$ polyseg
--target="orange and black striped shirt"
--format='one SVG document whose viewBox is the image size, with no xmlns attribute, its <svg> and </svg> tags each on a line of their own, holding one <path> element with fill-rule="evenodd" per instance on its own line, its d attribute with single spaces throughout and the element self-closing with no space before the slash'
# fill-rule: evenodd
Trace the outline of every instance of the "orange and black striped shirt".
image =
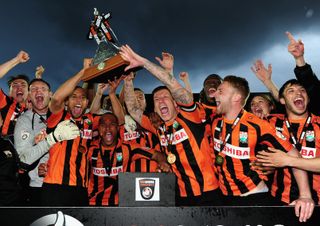
<svg viewBox="0 0 320 226">
<path fill-rule="evenodd" d="M 90 205 L 101 206 L 114 206 L 118 205 L 118 176 L 119 172 L 124 172 L 128 171 L 128 166 L 131 162 L 141 158 L 145 158 L 150 159 L 152 156 L 154 150 L 152 149 L 143 147 L 137 144 L 133 144 L 123 143 L 121 139 L 119 139 L 117 145 L 114 147 L 107 148 L 102 146 L 100 140 L 95 140 L 89 150 L 89 160 L 90 164 L 89 173 L 89 184 L 88 188 L 89 202 Z"/>
<path fill-rule="evenodd" d="M 284 168 L 278 168 L 275 173 L 273 182 L 271 190 L 271 194 L 278 200 L 280 200 L 286 203 L 290 203 L 295 200 L 299 197 L 299 191 L 297 183 L 295 179 L 291 168 L 286 167 Z M 301 148 L 300 153 L 303 158 L 313 158 L 320 157 L 320 117 L 311 114 L 311 123 L 308 124 L 305 130 L 305 134 L 304 138 L 301 143 L 302 147 Z M 310 188 L 311 188 L 312 197 L 316 203 L 320 204 L 320 173 L 308 172 L 308 176 Z M 288 129 L 285 123 L 285 115 L 277 114 L 270 118 L 270 123 L 275 125 L 276 129 L 289 139 L 291 143 L 293 143 Z M 292 120 L 291 118 L 290 122 L 290 126 L 295 137 L 295 139 L 299 139 L 303 130 L 304 130 L 306 119 Z"/>
<path fill-rule="evenodd" d="M 15 123 L 17 119 L 26 109 L 25 105 L 20 104 L 15 100 L 11 97 L 7 96 L 3 91 L 1 88 L 0 93 L 0 106 L 1 116 L 3 120 L 3 124 L 1 127 L 1 134 L 2 136 L 13 135 L 14 131 Z"/>
<path fill-rule="evenodd" d="M 87 187 L 88 179 L 88 169 L 87 160 L 88 150 L 92 137 L 92 131 L 96 129 L 98 125 L 99 116 L 94 116 L 91 114 L 84 114 L 81 118 L 76 120 L 72 119 L 71 114 L 65 110 L 63 110 L 56 114 L 51 114 L 47 121 L 47 133 L 53 132 L 58 123 L 68 119 L 74 120 L 76 124 L 80 130 L 80 136 L 73 140 L 69 140 L 58 142 L 50 148 L 49 152 L 48 169 L 47 174 L 44 179 L 44 183 L 72 186 Z"/>
<path fill-rule="evenodd" d="M 160 145 L 156 135 L 153 134 L 141 128 L 130 133 L 124 129 L 124 133 L 122 134 L 124 143 L 133 144 L 131 145 L 137 144 L 143 147 L 150 148 L 158 150 L 160 150 Z M 158 165 L 156 161 L 145 158 L 141 158 L 134 161 L 130 162 L 128 169 L 128 171 L 133 172 L 156 172 L 157 167 Z"/>
<path fill-rule="evenodd" d="M 203 111 L 202 106 L 194 103 L 188 106 L 184 106 L 180 104 L 180 110 L 174 122 L 164 124 L 157 131 L 152 125 L 149 119 L 146 115 L 142 115 L 142 121 L 141 125 L 146 129 L 158 135 L 162 151 L 167 155 L 172 152 L 176 157 L 176 161 L 171 165 L 172 169 L 176 176 L 180 195 L 182 197 L 200 196 L 204 192 L 212 191 L 218 188 L 218 181 L 214 172 L 214 165 L 210 154 L 211 152 L 208 138 L 206 133 L 205 124 L 203 124 Z M 170 150 L 167 149 L 169 145 Z"/>
<path fill-rule="evenodd" d="M 230 134 L 231 135 L 226 143 L 222 152 L 220 150 L 221 143 L 225 140 L 226 130 L 231 130 L 233 122 L 222 118 L 221 116 L 215 118 L 213 122 L 212 127 L 214 142 L 214 149 L 216 156 L 218 155 L 222 157 L 223 161 L 221 165 L 217 165 L 217 169 L 219 176 L 220 189 L 224 195 L 233 196 L 238 196 L 252 190 L 263 180 L 267 180 L 266 177 L 251 169 L 250 162 L 256 159 L 255 155 L 261 150 L 266 150 L 267 147 L 274 147 L 278 149 L 289 151 L 293 149 L 292 144 L 279 133 L 276 133 L 275 128 L 266 121 L 261 119 L 249 112 L 243 111 L 243 114 L 238 124 L 234 128 Z M 223 127 L 220 129 L 221 120 L 224 120 Z"/>
</svg>

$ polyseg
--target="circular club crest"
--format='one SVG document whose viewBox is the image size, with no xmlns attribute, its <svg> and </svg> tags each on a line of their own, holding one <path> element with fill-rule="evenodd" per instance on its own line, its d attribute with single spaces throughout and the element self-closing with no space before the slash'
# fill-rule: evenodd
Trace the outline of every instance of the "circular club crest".
<svg viewBox="0 0 320 226">
<path fill-rule="evenodd" d="M 153 192 L 151 188 L 149 187 L 144 187 L 141 194 L 143 195 L 141 196 L 145 199 L 149 199 L 153 196 Z"/>
</svg>

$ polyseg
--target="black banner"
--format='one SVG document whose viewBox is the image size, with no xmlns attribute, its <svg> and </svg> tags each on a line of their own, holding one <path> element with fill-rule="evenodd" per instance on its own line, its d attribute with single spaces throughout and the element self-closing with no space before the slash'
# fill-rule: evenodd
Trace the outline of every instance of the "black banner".
<svg viewBox="0 0 320 226">
<path fill-rule="evenodd" d="M 88 226 L 119 225 L 166 225 L 177 225 L 181 226 L 194 225 L 227 226 L 293 226 L 297 225 L 312 226 L 319 225 L 320 219 L 320 208 L 316 207 L 311 219 L 305 223 L 299 223 L 298 218 L 295 216 L 293 207 L 131 207 L 115 207 L 111 208 L 105 207 L 99 208 L 95 207 L 77 208 L 36 208 L 32 207 L 22 208 L 3 208 L 0 209 L 1 226 L 37 226 L 54 225 L 77 226 L 83 225 Z"/>
</svg>

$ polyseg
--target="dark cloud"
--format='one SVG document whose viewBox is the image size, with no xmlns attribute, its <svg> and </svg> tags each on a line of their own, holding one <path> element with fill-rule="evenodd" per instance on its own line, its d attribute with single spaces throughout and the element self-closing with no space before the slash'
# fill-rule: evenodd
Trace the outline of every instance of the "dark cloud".
<svg viewBox="0 0 320 226">
<path fill-rule="evenodd" d="M 314 1 L 281 0 L 275 2 L 267 1 L 246 1 L 168 0 L 158 0 L 148 1 L 144 0 L 128 1 L 111 0 L 105 1 L 100 0 L 80 1 L 71 0 L 43 1 L 37 0 L 21 1 L 13 0 L 2 2 L 0 13 L 1 25 L 1 53 L 0 60 L 3 62 L 16 54 L 19 49 L 26 49 L 30 54 L 32 59 L 28 64 L 20 66 L 11 72 L 25 71 L 32 75 L 34 68 L 41 63 L 47 68 L 45 75 L 55 88 L 82 67 L 82 57 L 92 57 L 96 48 L 95 42 L 86 40 L 86 36 L 93 13 L 93 8 L 97 7 L 100 12 L 112 12 L 111 25 L 122 43 L 128 43 L 139 53 L 152 60 L 164 50 L 173 53 L 175 57 L 175 71 L 202 71 L 206 74 L 236 67 L 256 57 L 277 43 L 287 43 L 284 33 L 287 29 L 293 32 L 300 32 L 320 23 L 320 2 Z M 140 85 L 148 92 L 152 91 L 154 80 L 144 72 L 140 72 L 141 76 L 145 78 Z M 0 84 L 2 88 L 5 84 L 3 80 Z M 200 80 L 206 75 L 200 75 Z"/>
</svg>

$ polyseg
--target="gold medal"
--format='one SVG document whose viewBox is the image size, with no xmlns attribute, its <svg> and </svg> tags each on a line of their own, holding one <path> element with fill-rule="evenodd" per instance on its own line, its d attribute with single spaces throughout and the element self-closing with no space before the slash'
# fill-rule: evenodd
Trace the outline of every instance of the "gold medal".
<svg viewBox="0 0 320 226">
<path fill-rule="evenodd" d="M 170 153 L 169 153 L 167 157 L 167 160 L 169 164 L 174 164 L 176 160 L 176 156 L 174 154 Z"/>
<path fill-rule="evenodd" d="M 224 160 L 224 158 L 220 155 L 218 153 L 217 157 L 216 155 L 215 164 L 221 166 L 223 164 Z"/>
</svg>

